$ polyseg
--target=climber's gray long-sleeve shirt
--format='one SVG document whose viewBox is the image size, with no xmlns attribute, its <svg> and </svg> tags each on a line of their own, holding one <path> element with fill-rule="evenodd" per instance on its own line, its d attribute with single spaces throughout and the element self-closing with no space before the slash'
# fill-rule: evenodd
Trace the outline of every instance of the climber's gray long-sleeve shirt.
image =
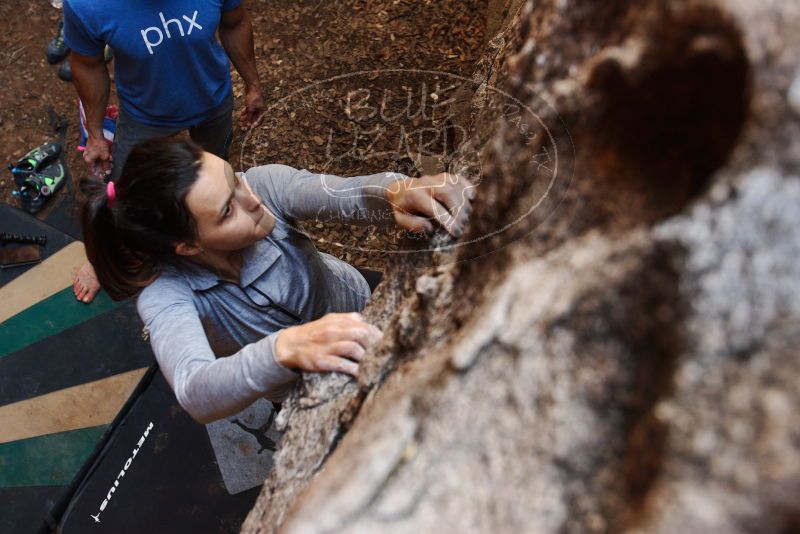
<svg viewBox="0 0 800 534">
<path fill-rule="evenodd" d="M 295 221 L 309 219 L 345 221 L 388 225 L 395 221 L 384 191 L 404 174 L 386 173 L 350 178 L 316 174 L 283 165 L 274 164 L 250 169 L 245 174 L 247 182 L 276 219 L 275 227 L 267 237 L 244 250 L 239 284 L 221 281 L 207 269 L 195 264 L 166 268 L 159 278 L 141 292 L 137 305 L 159 365 L 182 407 L 197 420 L 205 423 L 237 413 L 261 397 L 276 401 L 284 400 L 299 374 L 277 363 L 274 352 L 274 341 L 281 329 L 321 318 L 327 313 L 361 311 L 370 296 L 369 285 L 354 267 L 330 255 L 318 251 L 310 238 L 296 228 Z"/>
</svg>

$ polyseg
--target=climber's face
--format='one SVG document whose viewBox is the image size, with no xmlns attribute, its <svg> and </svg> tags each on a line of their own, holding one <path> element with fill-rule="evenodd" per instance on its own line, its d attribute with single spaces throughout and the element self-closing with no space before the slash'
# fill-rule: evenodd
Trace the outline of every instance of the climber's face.
<svg viewBox="0 0 800 534">
<path fill-rule="evenodd" d="M 224 160 L 208 152 L 204 152 L 197 180 L 186 197 L 186 204 L 195 219 L 197 231 L 196 248 L 208 251 L 236 251 L 247 247 L 268 235 L 273 229 L 275 222 L 274 216 L 268 211 L 243 178 L 236 176 L 230 164 Z"/>
</svg>

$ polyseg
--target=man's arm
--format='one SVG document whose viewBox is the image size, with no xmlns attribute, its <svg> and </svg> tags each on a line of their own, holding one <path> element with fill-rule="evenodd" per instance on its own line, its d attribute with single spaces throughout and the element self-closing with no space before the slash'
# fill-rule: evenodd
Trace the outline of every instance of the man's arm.
<svg viewBox="0 0 800 534">
<path fill-rule="evenodd" d="M 219 37 L 222 45 L 234 66 L 241 76 L 245 85 L 245 96 L 246 106 L 242 116 L 249 127 L 255 126 L 265 110 L 262 93 L 255 62 L 253 33 L 251 19 L 249 14 L 242 4 L 234 9 L 222 13 L 219 29 Z"/>
<path fill-rule="evenodd" d="M 87 18 L 87 2 L 79 0 L 65 0 L 63 6 L 64 36 L 66 43 L 72 51 L 70 58 L 72 66 L 74 84 L 85 111 L 88 129 L 88 138 L 84 155 L 84 159 L 91 173 L 95 174 L 96 166 L 107 174 L 111 171 L 111 154 L 102 132 L 102 125 L 109 96 L 110 81 L 103 57 L 103 52 L 105 44 L 102 37 L 98 35 Z"/>
<path fill-rule="evenodd" d="M 102 54 L 96 57 L 80 55 L 73 51 L 70 57 L 73 74 L 73 82 L 83 106 L 87 121 L 88 137 L 84 154 L 84 159 L 92 172 L 96 161 L 107 175 L 111 168 L 111 156 L 108 145 L 103 134 L 103 120 L 109 97 L 110 83 L 109 74 Z"/>
</svg>

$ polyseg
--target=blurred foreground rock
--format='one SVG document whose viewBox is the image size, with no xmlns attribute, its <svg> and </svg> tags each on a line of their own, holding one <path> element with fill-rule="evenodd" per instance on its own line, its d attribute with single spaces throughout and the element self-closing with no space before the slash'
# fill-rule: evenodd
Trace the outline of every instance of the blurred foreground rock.
<svg viewBox="0 0 800 534">
<path fill-rule="evenodd" d="M 380 286 L 365 314 L 385 331 L 385 339 L 365 364 L 358 384 L 341 376 L 307 376 L 280 416 L 285 434 L 272 472 L 242 532 L 704 532 L 788 532 L 800 530 L 800 115 L 796 101 L 800 79 L 800 3 L 779 1 L 721 0 L 714 2 L 603 2 L 555 1 L 533 2 L 495 1 L 490 10 L 487 51 L 453 109 L 453 121 L 470 134 L 458 143 L 481 153 L 482 171 L 466 246 L 410 257 Z M 501 88 L 539 118 L 526 136 L 488 94 L 489 87 Z M 548 182 L 544 177 L 557 160 L 560 174 Z"/>
</svg>

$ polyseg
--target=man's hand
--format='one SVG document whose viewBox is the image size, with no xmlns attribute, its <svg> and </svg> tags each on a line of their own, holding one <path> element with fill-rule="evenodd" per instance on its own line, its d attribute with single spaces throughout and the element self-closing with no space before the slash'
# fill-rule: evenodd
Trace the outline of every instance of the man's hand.
<svg viewBox="0 0 800 534">
<path fill-rule="evenodd" d="M 432 235 L 435 230 L 431 220 L 434 220 L 448 231 L 453 237 L 460 237 L 463 233 L 472 209 L 470 201 L 475 196 L 474 187 L 469 180 L 456 174 L 442 173 L 435 175 L 426 175 L 419 178 L 408 178 L 396 181 L 388 188 L 386 197 L 392 206 L 397 224 L 410 231 Z"/>
<path fill-rule="evenodd" d="M 101 179 L 110 174 L 112 158 L 108 143 L 102 136 L 100 138 L 93 136 L 88 136 L 86 143 L 86 147 L 83 153 L 83 157 L 91 175 Z"/>
<path fill-rule="evenodd" d="M 367 323 L 359 313 L 330 313 L 315 321 L 285 329 L 277 336 L 275 343 L 275 356 L 278 362 L 286 367 L 316 372 L 341 372 L 356 376 L 358 372 L 358 365 L 367 349 L 382 337 L 381 330 Z"/>
<path fill-rule="evenodd" d="M 88 167 L 90 174 L 99 178 L 103 178 L 111 172 L 111 155 L 109 147 L 103 135 L 102 126 L 109 95 L 110 80 L 109 75 L 102 53 L 96 56 L 84 56 L 72 51 L 70 57 L 73 75 L 73 81 L 79 97 L 83 104 L 89 131 L 85 150 L 83 154 L 84 160 Z"/>
<path fill-rule="evenodd" d="M 219 37 L 222 45 L 245 84 L 245 106 L 239 117 L 243 127 L 252 128 L 258 125 L 263 114 L 266 110 L 261 89 L 255 60 L 252 24 L 251 18 L 243 4 L 233 9 L 222 13 L 219 28 Z"/>
<path fill-rule="evenodd" d="M 260 87 L 247 89 L 245 96 L 245 107 L 240 114 L 240 121 L 244 127 L 250 128 L 254 128 L 260 123 L 266 108 Z"/>
</svg>

